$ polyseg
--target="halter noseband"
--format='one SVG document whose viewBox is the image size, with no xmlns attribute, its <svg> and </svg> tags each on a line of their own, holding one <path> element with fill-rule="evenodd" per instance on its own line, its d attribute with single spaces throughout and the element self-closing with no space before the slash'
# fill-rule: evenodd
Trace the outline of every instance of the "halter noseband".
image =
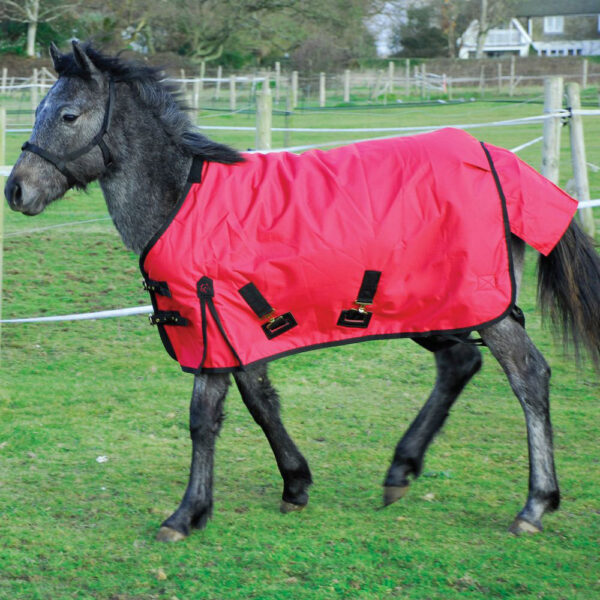
<svg viewBox="0 0 600 600">
<path fill-rule="evenodd" d="M 24 151 L 28 151 L 38 155 L 55 166 L 67 179 L 69 187 L 79 184 L 83 186 L 84 182 L 79 181 L 66 166 L 67 163 L 73 161 L 92 150 L 95 146 L 99 146 L 103 156 L 104 164 L 107 168 L 112 162 L 112 157 L 110 151 L 103 138 L 107 132 L 110 123 L 114 101 L 114 83 L 111 77 L 109 80 L 109 91 L 102 125 L 100 130 L 94 138 L 87 144 L 81 148 L 66 155 L 61 157 L 29 142 L 25 142 L 20 150 Z"/>
</svg>

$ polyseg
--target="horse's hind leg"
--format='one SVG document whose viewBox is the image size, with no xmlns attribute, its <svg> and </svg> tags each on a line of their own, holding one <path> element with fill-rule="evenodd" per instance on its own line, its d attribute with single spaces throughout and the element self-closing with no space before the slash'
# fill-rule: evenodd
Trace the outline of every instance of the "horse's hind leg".
<svg viewBox="0 0 600 600">
<path fill-rule="evenodd" d="M 392 463 L 387 473 L 384 483 L 384 504 L 388 505 L 402 497 L 409 486 L 408 476 L 418 477 L 422 469 L 425 452 L 434 436 L 442 426 L 449 413 L 450 408 L 468 382 L 481 367 L 481 354 L 477 347 L 467 344 L 457 344 L 448 348 L 436 351 L 435 356 L 437 375 L 435 386 L 429 398 L 396 447 Z"/>
<path fill-rule="evenodd" d="M 308 503 L 308 488 L 312 482 L 310 470 L 307 462 L 290 437 L 281 420 L 279 398 L 276 391 L 272 386 L 269 380 L 266 366 L 260 366 L 233 375 L 237 384 L 244 402 L 252 416 L 263 430 L 271 447 L 284 482 L 281 509 L 282 513 L 302 509 Z"/>
<path fill-rule="evenodd" d="M 229 375 L 211 374 L 209 375 L 196 375 L 190 408 L 190 433 L 192 441 L 192 459 L 188 485 L 178 510 L 162 524 L 157 536 L 158 541 L 178 541 L 187 536 L 193 528 L 203 528 L 212 513 L 213 501 L 213 471 L 215 442 L 223 420 L 223 404 L 229 385 Z"/>
<path fill-rule="evenodd" d="M 549 388 L 550 370 L 543 356 L 531 341 L 524 328 L 511 318 L 507 318 L 479 333 L 506 373 L 512 388 L 520 402 L 526 418 L 529 452 L 529 490 L 527 502 L 510 527 L 510 531 L 516 534 L 524 532 L 536 532 L 542 529 L 541 520 L 544 512 L 558 509 L 560 498 L 554 463 L 552 435 L 549 408 Z"/>
</svg>

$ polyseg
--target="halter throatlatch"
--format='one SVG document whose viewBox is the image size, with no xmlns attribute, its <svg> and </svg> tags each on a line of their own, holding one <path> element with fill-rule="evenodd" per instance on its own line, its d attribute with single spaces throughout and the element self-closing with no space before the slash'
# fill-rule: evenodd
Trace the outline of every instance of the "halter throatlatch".
<svg viewBox="0 0 600 600">
<path fill-rule="evenodd" d="M 69 187 L 72 187 L 77 184 L 82 186 L 86 183 L 77 179 L 67 167 L 67 163 L 75 160 L 91 151 L 95 146 L 99 147 L 102 153 L 105 167 L 108 167 L 112 162 L 112 157 L 110 151 L 103 138 L 107 132 L 110 123 L 114 101 L 114 83 L 112 79 L 109 79 L 109 91 L 102 125 L 100 130 L 90 142 L 81 148 L 66 155 L 61 157 L 38 146 L 29 142 L 25 142 L 20 150 L 24 151 L 28 151 L 36 154 L 52 164 L 66 177 Z"/>
</svg>

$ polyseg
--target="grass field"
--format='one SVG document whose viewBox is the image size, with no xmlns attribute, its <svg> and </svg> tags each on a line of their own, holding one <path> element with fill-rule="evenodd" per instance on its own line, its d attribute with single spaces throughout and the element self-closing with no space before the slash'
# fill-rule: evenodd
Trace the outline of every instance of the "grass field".
<svg viewBox="0 0 600 600">
<path fill-rule="evenodd" d="M 578 367 L 554 346 L 535 309 L 535 255 L 529 254 L 521 304 L 528 318 L 528 330 L 553 367 L 552 406 L 558 472 L 562 491 L 562 509 L 545 517 L 543 534 L 516 538 L 505 531 L 525 500 L 527 487 L 527 445 L 523 415 L 498 365 L 484 349 L 484 367 L 457 403 L 444 430 L 431 446 L 424 473 L 403 501 L 380 511 L 383 478 L 396 443 L 430 392 L 434 376 L 432 356 L 408 341 L 374 342 L 297 355 L 274 363 L 270 373 L 282 397 L 285 423 L 310 463 L 315 481 L 309 505 L 301 514 L 281 515 L 278 511 L 281 483 L 269 446 L 233 389 L 227 403 L 227 418 L 217 446 L 214 517 L 207 529 L 174 546 L 153 541 L 159 524 L 177 506 L 186 484 L 190 450 L 186 416 L 192 381 L 165 353 L 155 330 L 141 317 L 94 322 L 3 326 L 0 378 L 0 599 L 186 600 L 398 598 L 420 600 L 504 598 L 559 600 L 600 598 L 600 480 L 598 376 L 587 363 Z M 88 194 L 71 193 L 36 219 L 5 213 L 4 317 L 83 312 L 149 303 L 140 285 L 136 257 L 124 250 L 107 217 L 100 191 L 92 186 Z M 473 102 L 457 105 L 294 114 L 286 123 L 298 127 L 362 127 L 485 122 L 539 114 L 541 105 Z M 472 131 L 481 139 L 510 148 L 541 135 L 540 124 Z M 274 147 L 353 139 L 353 135 L 276 134 Z M 586 119 L 588 161 L 600 165 L 600 120 Z M 253 116 L 206 113 L 199 118 L 202 125 L 252 125 Z M 220 132 L 210 136 L 244 149 L 254 145 L 253 134 Z M 567 136 L 563 136 L 561 184 L 570 178 Z M 13 161 L 26 134 L 8 138 L 8 159 Z M 540 145 L 528 148 L 520 155 L 539 168 Z M 591 173 L 592 197 L 600 198 L 600 173 Z M 53 228 L 61 223 L 95 219 L 81 225 Z"/>
</svg>

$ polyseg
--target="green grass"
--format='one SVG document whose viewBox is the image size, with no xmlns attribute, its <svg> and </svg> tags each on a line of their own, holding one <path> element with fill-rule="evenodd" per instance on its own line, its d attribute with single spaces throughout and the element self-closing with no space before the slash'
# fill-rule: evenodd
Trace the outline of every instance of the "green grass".
<svg viewBox="0 0 600 600">
<path fill-rule="evenodd" d="M 501 598 L 585 600 L 600 597 L 598 541 L 600 537 L 598 378 L 588 364 L 577 367 L 555 348 L 535 309 L 534 252 L 529 253 L 522 305 L 528 319 L 528 330 L 553 367 L 552 404 L 557 466 L 563 497 L 561 510 L 546 516 L 544 534 L 515 538 L 505 531 L 527 497 L 527 445 L 523 415 L 498 365 L 484 349 L 484 369 L 461 395 L 444 430 L 429 450 L 424 474 L 401 502 L 381 511 L 381 484 L 395 444 L 431 390 L 434 374 L 431 355 L 407 341 L 374 342 L 302 354 L 273 363 L 270 373 L 281 394 L 286 426 L 310 462 L 315 481 L 307 510 L 283 516 L 277 511 L 282 484 L 267 442 L 233 389 L 227 403 L 227 418 L 217 446 L 214 517 L 207 529 L 174 546 L 153 541 L 159 524 L 177 506 L 186 484 L 190 450 L 186 411 L 192 382 L 165 353 L 155 330 L 141 317 L 94 322 L 3 326 L 0 382 L 0 599 L 185 600 L 395 598 L 426 600 Z M 136 257 L 124 250 L 109 221 L 18 235 L 26 230 L 107 215 L 99 190 L 93 186 L 88 194 L 70 194 L 34 220 L 7 212 L 4 266 L 4 317 L 87 311 L 149 303 L 139 283 Z M 540 106 L 473 103 L 467 105 L 380 111 L 295 114 L 294 126 L 356 127 L 481 122 L 538 114 Z M 539 135 L 540 125 L 487 129 L 474 133 L 492 143 L 512 147 Z M 587 119 L 588 161 L 600 165 L 599 124 Z M 203 116 L 200 123 L 249 124 L 252 116 Z M 214 137 L 243 148 L 253 145 L 253 137 L 220 132 Z M 290 144 L 337 139 L 331 135 L 293 134 Z M 9 137 L 9 159 L 14 160 L 25 135 Z M 538 167 L 540 147 L 533 146 L 521 155 Z M 568 146 L 563 139 L 563 186 L 569 177 Z M 592 195 L 600 198 L 600 176 L 592 174 Z M 281 134 L 273 145 L 284 145 Z"/>
</svg>

